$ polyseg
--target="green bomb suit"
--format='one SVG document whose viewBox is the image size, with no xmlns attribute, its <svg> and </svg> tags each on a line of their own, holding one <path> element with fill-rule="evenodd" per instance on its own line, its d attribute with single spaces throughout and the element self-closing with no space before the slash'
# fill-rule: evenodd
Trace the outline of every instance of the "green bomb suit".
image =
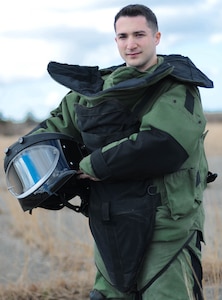
<svg viewBox="0 0 222 300">
<path fill-rule="evenodd" d="M 89 225 L 95 241 L 95 262 L 98 270 L 94 287 L 108 299 L 137 299 L 174 300 L 201 299 L 201 282 L 196 279 L 201 277 L 200 253 L 200 243 L 203 239 L 204 214 L 202 200 L 207 181 L 208 168 L 203 146 L 206 122 L 203 112 L 198 87 L 212 88 L 213 84 L 188 58 L 178 55 L 158 56 L 158 64 L 143 72 L 124 65 L 103 69 L 95 67 L 86 67 L 49 62 L 48 70 L 53 79 L 71 89 L 61 102 L 58 108 L 51 112 L 51 116 L 41 124 L 36 132 L 60 132 L 74 137 L 76 141 L 85 144 L 89 154 L 80 161 L 80 169 L 86 173 L 101 180 L 90 183 L 89 216 Z M 192 266 L 198 265 L 199 274 L 194 274 Z"/>
</svg>

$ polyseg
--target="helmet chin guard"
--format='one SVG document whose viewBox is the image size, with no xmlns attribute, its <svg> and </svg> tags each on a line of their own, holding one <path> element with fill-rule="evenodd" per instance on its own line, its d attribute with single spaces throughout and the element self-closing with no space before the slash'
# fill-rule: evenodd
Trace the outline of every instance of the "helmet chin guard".
<svg viewBox="0 0 222 300">
<path fill-rule="evenodd" d="M 48 209 L 60 209 L 65 206 L 81 212 L 81 207 L 74 206 L 67 201 L 78 195 L 83 198 L 82 201 L 88 201 L 88 181 L 81 181 L 76 179 L 76 174 L 79 168 L 79 163 L 86 153 L 85 149 L 71 137 L 60 133 L 41 133 L 22 137 L 5 151 L 4 167 L 6 175 L 6 181 L 8 189 L 13 196 L 17 198 L 21 206 L 24 211 L 38 207 L 42 207 Z"/>
</svg>

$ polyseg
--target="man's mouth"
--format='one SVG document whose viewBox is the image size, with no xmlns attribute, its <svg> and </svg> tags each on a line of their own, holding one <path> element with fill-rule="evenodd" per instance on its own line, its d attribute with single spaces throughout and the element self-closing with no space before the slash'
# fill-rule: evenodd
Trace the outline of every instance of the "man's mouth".
<svg viewBox="0 0 222 300">
<path fill-rule="evenodd" d="M 140 53 L 141 52 L 138 52 L 134 53 L 126 53 L 127 57 L 128 56 L 134 57 L 139 55 Z"/>
</svg>

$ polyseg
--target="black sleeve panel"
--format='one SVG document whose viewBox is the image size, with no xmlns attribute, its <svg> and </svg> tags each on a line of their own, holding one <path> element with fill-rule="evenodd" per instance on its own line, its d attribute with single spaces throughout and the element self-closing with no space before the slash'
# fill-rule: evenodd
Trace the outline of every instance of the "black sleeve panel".
<svg viewBox="0 0 222 300">
<path fill-rule="evenodd" d="M 91 154 L 91 161 L 93 169 L 97 177 L 101 179 L 119 179 L 124 180 L 129 178 L 134 179 L 156 177 L 165 174 L 171 173 L 177 171 L 188 157 L 187 153 L 184 149 L 172 136 L 165 132 L 156 128 L 152 128 L 151 130 L 139 132 L 135 141 L 129 139 L 104 152 L 100 148 Z"/>
</svg>

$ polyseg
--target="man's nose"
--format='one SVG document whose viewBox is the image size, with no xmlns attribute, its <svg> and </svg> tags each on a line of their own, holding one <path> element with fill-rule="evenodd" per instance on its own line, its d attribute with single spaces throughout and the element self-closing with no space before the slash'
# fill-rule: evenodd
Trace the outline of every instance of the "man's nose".
<svg viewBox="0 0 222 300">
<path fill-rule="evenodd" d="M 136 48 L 137 46 L 137 44 L 134 38 L 128 38 L 127 45 L 127 49 L 131 50 Z"/>
</svg>

